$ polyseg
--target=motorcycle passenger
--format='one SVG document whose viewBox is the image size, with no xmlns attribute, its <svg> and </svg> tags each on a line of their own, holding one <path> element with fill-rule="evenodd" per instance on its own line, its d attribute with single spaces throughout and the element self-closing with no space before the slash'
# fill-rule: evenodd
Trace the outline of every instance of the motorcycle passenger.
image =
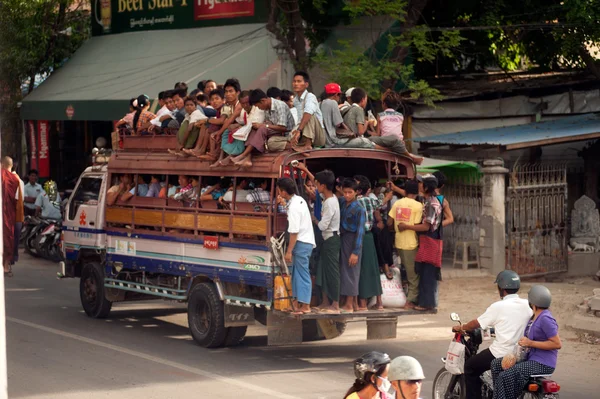
<svg viewBox="0 0 600 399">
<path fill-rule="evenodd" d="M 529 304 L 534 313 L 533 319 L 529 324 L 524 335 L 519 341 L 519 345 L 527 349 L 526 359 L 503 371 L 502 358 L 495 359 L 492 363 L 491 367 L 494 384 L 494 399 L 514 399 L 518 398 L 532 375 L 549 375 L 553 373 L 556 367 L 558 351 L 561 347 L 561 342 L 558 332 L 558 324 L 548 309 L 551 303 L 551 294 L 548 288 L 542 285 L 533 285 L 528 294 Z"/>
<path fill-rule="evenodd" d="M 422 385 L 422 380 L 425 379 L 424 373 L 422 367 L 416 358 L 408 356 L 401 356 L 394 359 L 391 363 L 388 375 L 388 378 L 396 394 L 396 399 L 419 399 Z"/>
<path fill-rule="evenodd" d="M 498 274 L 495 281 L 501 300 L 491 304 L 483 315 L 465 324 L 453 327 L 453 332 L 466 331 L 471 331 L 478 328 L 487 329 L 494 326 L 496 338 L 489 348 L 480 352 L 466 361 L 464 369 L 466 386 L 466 399 L 481 399 L 481 374 L 490 369 L 493 360 L 512 353 L 519 339 L 522 335 L 533 312 L 526 299 L 520 299 L 517 293 L 520 288 L 520 277 L 515 271 L 505 270 Z"/>
<path fill-rule="evenodd" d="M 35 203 L 36 207 L 36 214 L 45 219 L 63 220 L 60 207 L 60 197 L 55 181 L 49 180 L 44 185 L 44 192 L 37 198 Z"/>
<path fill-rule="evenodd" d="M 373 351 L 366 354 L 355 360 L 354 365 L 354 372 L 356 379 L 353 385 L 348 391 L 344 397 L 346 399 L 388 399 L 387 393 L 390 389 L 391 385 L 387 377 L 390 366 L 391 359 L 387 354 Z"/>
</svg>

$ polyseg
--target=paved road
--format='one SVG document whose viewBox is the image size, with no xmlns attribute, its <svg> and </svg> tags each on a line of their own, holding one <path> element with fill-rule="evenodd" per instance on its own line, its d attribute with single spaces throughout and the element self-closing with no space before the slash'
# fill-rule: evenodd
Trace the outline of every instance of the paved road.
<svg viewBox="0 0 600 399">
<path fill-rule="evenodd" d="M 78 280 L 55 280 L 55 264 L 23 256 L 12 279 L 6 281 L 9 387 L 10 398 L 90 398 L 121 398 L 136 399 L 204 397 L 231 398 L 252 397 L 275 398 L 341 398 L 353 381 L 351 360 L 370 350 L 383 350 L 393 357 L 403 354 L 414 355 L 423 363 L 428 379 L 423 388 L 423 398 L 431 398 L 431 382 L 441 364 L 439 360 L 447 348 L 448 340 L 416 340 L 365 341 L 365 323 L 352 323 L 343 337 L 335 340 L 288 347 L 267 347 L 264 327 L 252 327 L 242 347 L 208 350 L 197 346 L 189 337 L 184 306 L 163 302 L 129 303 L 116 305 L 108 320 L 94 320 L 86 317 L 79 305 Z M 440 323 L 440 318 L 409 316 L 399 322 L 400 331 L 425 337 L 428 329 L 448 328 L 447 323 Z M 583 385 L 569 382 L 564 372 L 557 374 L 563 387 L 563 397 L 573 399 L 594 397 L 597 393 L 595 384 Z"/>
</svg>

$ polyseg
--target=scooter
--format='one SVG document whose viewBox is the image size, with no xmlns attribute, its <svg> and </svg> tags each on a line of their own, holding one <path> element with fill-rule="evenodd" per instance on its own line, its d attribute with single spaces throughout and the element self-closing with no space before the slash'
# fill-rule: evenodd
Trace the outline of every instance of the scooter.
<svg viewBox="0 0 600 399">
<path fill-rule="evenodd" d="M 37 245 L 38 252 L 45 258 L 52 261 L 57 262 L 62 261 L 61 241 L 62 225 L 60 221 L 51 221 L 48 226 L 41 231 Z"/>
<path fill-rule="evenodd" d="M 37 244 L 41 231 L 47 227 L 48 221 L 44 219 L 34 216 L 29 216 L 26 220 L 28 228 L 28 231 L 23 241 L 25 252 L 32 256 L 37 257 L 42 256 L 38 249 Z"/>
<path fill-rule="evenodd" d="M 466 395 L 466 383 L 464 374 L 452 374 L 444 367 L 438 371 L 433 383 L 433 399 L 465 399 Z M 534 375 L 529 378 L 524 390 L 519 397 L 519 399 L 558 399 L 560 387 L 556 382 L 550 379 L 551 375 Z M 462 343 L 465 347 L 465 362 L 471 357 L 476 355 L 480 345 L 483 341 L 483 331 L 479 328 L 469 332 L 465 331 L 455 333 L 454 337 L 454 341 Z M 488 370 L 480 377 L 482 381 L 482 399 L 493 399 L 493 384 L 491 372 Z M 461 324 L 458 314 L 452 313 L 450 319 Z M 495 337 L 495 331 L 491 328 L 489 332 L 491 337 Z M 446 363 L 446 358 L 442 358 L 442 362 Z"/>
</svg>

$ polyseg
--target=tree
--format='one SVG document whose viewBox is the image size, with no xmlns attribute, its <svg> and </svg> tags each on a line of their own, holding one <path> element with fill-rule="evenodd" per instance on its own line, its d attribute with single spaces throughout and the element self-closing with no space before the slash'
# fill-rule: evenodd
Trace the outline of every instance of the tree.
<svg viewBox="0 0 600 399">
<path fill-rule="evenodd" d="M 363 0 L 346 2 L 345 9 L 354 21 L 364 17 L 371 17 L 389 16 L 394 23 L 378 42 L 372 43 L 371 47 L 366 50 L 349 41 L 340 42 L 342 48 L 319 54 L 316 60 L 317 64 L 337 82 L 345 86 L 361 86 L 372 96 L 378 95 L 388 89 L 402 88 L 411 98 L 420 100 L 432 107 L 435 101 L 442 99 L 440 92 L 429 85 L 425 80 L 415 77 L 414 63 L 406 61 L 410 51 L 414 52 L 416 61 L 425 62 L 433 62 L 439 53 L 452 58 L 452 49 L 458 46 L 462 39 L 458 32 L 453 30 L 445 30 L 441 32 L 433 32 L 429 27 L 419 24 L 422 12 L 430 0 Z M 386 43 L 380 51 L 377 46 L 382 40 Z"/>
<path fill-rule="evenodd" d="M 36 78 L 49 75 L 65 61 L 89 36 L 89 1 L 85 0 L 0 0 L 0 78 L 3 130 L 3 149 L 13 154 L 18 153 L 14 139 L 19 137 L 20 125 L 16 106 L 22 95 L 21 87 L 26 83 L 25 95 L 34 90 Z"/>
</svg>

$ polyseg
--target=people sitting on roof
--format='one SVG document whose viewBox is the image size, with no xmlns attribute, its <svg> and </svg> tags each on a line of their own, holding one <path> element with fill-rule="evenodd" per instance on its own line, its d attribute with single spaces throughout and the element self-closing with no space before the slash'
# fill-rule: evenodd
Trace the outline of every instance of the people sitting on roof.
<svg viewBox="0 0 600 399">
<path fill-rule="evenodd" d="M 294 120 L 294 126 L 293 130 L 297 129 L 299 124 L 299 120 L 297 110 L 294 106 L 294 100 L 295 96 L 293 92 L 289 90 L 282 90 L 281 95 L 281 101 L 285 102 L 288 106 L 290 109 L 290 111 Z"/>
<path fill-rule="evenodd" d="M 176 109 L 174 99 L 173 101 L 174 91 L 170 90 L 163 93 L 163 98 L 164 104 L 157 112 L 155 117 L 150 121 L 151 125 L 148 130 L 153 133 L 160 133 L 162 127 L 166 128 L 171 120 L 175 118 Z"/>
<path fill-rule="evenodd" d="M 402 130 L 404 119 L 403 114 L 397 111 L 401 104 L 400 96 L 395 92 L 389 90 L 383 95 L 382 102 L 384 111 L 378 114 L 377 119 L 376 133 L 370 138 L 373 142 L 378 143 L 384 147 L 388 147 L 397 153 L 410 157 L 415 164 L 421 164 L 424 159 L 408 152 L 404 143 Z M 397 140 L 389 139 L 389 137 L 398 139 Z"/>
<path fill-rule="evenodd" d="M 185 155 L 182 151 L 184 149 L 192 149 L 198 140 L 200 130 L 199 126 L 202 126 L 208 118 L 196 107 L 196 100 L 192 97 L 187 97 L 185 100 L 186 115 L 179 129 L 177 136 L 179 147 L 175 150 L 169 149 L 168 151 L 177 155 Z"/>
<path fill-rule="evenodd" d="M 149 98 L 145 95 L 141 95 L 137 97 L 136 112 L 133 120 L 134 130 L 134 135 L 146 135 L 153 119 L 156 118 L 156 115 L 149 111 L 150 103 Z"/>
<path fill-rule="evenodd" d="M 136 105 L 137 103 L 136 98 L 131 98 L 129 102 L 129 113 L 126 114 L 122 119 L 118 121 L 115 125 L 116 128 L 123 128 L 127 129 L 129 134 L 131 134 L 131 130 L 133 129 L 133 119 L 135 115 L 136 109 L 135 103 Z"/>
<path fill-rule="evenodd" d="M 298 128 L 293 131 L 291 135 L 290 145 L 294 150 L 299 151 L 322 147 L 326 144 L 325 135 L 323 128 L 323 120 L 317 97 L 308 91 L 310 83 L 309 75 L 305 72 L 301 71 L 297 71 L 294 75 L 292 86 L 296 95 L 294 99 L 294 105 L 297 110 L 297 113 L 300 120 Z"/>
<path fill-rule="evenodd" d="M 210 94 L 211 107 L 216 111 L 216 115 L 213 117 L 209 117 L 205 125 L 200 126 L 200 134 L 195 146 L 192 150 L 183 150 L 188 155 L 195 156 L 204 160 L 209 160 L 213 157 L 211 154 L 207 155 L 206 152 L 209 148 L 212 153 L 216 153 L 216 142 L 211 139 L 211 135 L 219 131 L 225 119 L 221 112 L 224 102 L 224 90 L 215 89 Z"/>
<path fill-rule="evenodd" d="M 239 97 L 241 90 L 239 80 L 232 78 L 226 81 L 224 87 L 225 103 L 221 109 L 221 116 L 224 120 L 220 128 L 217 132 L 211 134 L 211 151 L 209 155 L 209 160 L 214 162 L 209 166 L 214 167 L 221 166 L 226 155 L 226 149 L 228 156 L 232 154 L 237 155 L 244 147 L 232 140 L 232 143 L 228 143 L 230 134 L 229 127 L 234 124 L 236 120 L 240 115 L 242 111 L 242 107 L 239 101 Z M 212 143 L 214 140 L 214 147 Z"/>
<path fill-rule="evenodd" d="M 249 103 L 253 106 L 264 112 L 264 123 L 258 122 L 253 122 L 253 129 L 250 133 L 245 141 L 245 149 L 240 155 L 232 159 L 237 166 L 252 167 L 252 152 L 257 151 L 263 154 L 266 150 L 265 144 L 270 137 L 277 136 L 282 137 L 286 141 L 290 131 L 292 130 L 294 121 L 289 108 L 284 102 L 268 96 L 259 88 L 250 92 Z"/>
</svg>

